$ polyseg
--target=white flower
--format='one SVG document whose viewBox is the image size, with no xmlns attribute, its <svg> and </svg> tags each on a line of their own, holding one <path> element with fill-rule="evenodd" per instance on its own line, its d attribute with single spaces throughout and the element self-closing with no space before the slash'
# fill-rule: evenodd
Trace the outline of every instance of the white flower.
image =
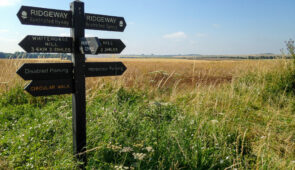
<svg viewBox="0 0 295 170">
<path fill-rule="evenodd" d="M 128 170 L 130 168 L 122 165 L 117 166 L 119 165 L 117 165 L 113 167 L 117 170 Z"/>
<path fill-rule="evenodd" d="M 144 148 L 149 152 L 154 152 L 153 148 L 149 146 L 149 147 Z"/>
<path fill-rule="evenodd" d="M 119 152 L 123 153 L 132 152 L 134 150 L 130 147 L 125 147 Z"/>
<path fill-rule="evenodd" d="M 147 154 L 141 153 L 133 153 L 134 159 L 141 160 L 139 161 L 143 160 L 146 155 Z"/>
</svg>

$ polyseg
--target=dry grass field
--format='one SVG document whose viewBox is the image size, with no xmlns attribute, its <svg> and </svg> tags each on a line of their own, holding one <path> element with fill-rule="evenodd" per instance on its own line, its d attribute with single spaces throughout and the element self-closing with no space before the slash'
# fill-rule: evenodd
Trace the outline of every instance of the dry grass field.
<svg viewBox="0 0 295 170">
<path fill-rule="evenodd" d="M 128 69 L 122 76 L 114 77 L 98 77 L 86 79 L 87 91 L 87 132 L 89 136 L 87 143 L 87 152 L 89 160 L 89 169 L 95 169 L 101 167 L 117 169 L 122 166 L 131 169 L 170 169 L 295 169 L 295 128 L 294 113 L 295 109 L 294 90 L 294 66 L 290 60 L 220 60 L 216 61 L 173 59 L 127 59 L 110 58 L 106 59 L 88 59 L 87 62 L 101 62 L 122 61 Z M 40 168 L 51 169 L 73 169 L 76 165 L 71 156 L 71 96 L 63 96 L 43 98 L 32 98 L 20 88 L 13 88 L 17 85 L 23 86 L 27 83 L 16 74 L 16 70 L 24 63 L 35 62 L 67 62 L 56 59 L 46 60 L 22 59 L 20 60 L 0 60 L 0 88 L 2 92 L 0 103 L 2 107 L 0 111 L 0 133 L 4 134 L 0 141 L 0 166 L 5 163 L 13 168 L 28 169 Z M 138 159 L 135 154 L 143 154 L 146 158 Z M 145 148 L 152 148 L 154 152 L 147 152 Z M 34 155 L 29 159 L 28 155 Z"/>
<path fill-rule="evenodd" d="M 113 85 L 134 88 L 145 89 L 147 88 L 151 90 L 156 89 L 171 88 L 175 91 L 190 91 L 202 86 L 216 86 L 222 84 L 231 82 L 234 78 L 239 77 L 250 71 L 257 72 L 265 72 L 280 67 L 279 63 L 283 61 L 275 60 L 218 60 L 214 61 L 210 60 L 197 60 L 175 59 L 131 59 L 109 58 L 91 58 L 86 60 L 89 62 L 104 62 L 121 61 L 126 65 L 127 69 L 123 76 L 103 77 L 87 78 L 87 89 L 93 89 L 106 83 L 110 83 Z M 17 83 L 23 84 L 26 83 L 16 73 L 17 69 L 24 63 L 39 63 L 62 62 L 68 62 L 68 61 L 56 59 L 16 59 L 18 60 L 10 59 L 0 60 L 0 84 L 1 90 L 6 90 L 10 87 L 12 87 Z"/>
</svg>

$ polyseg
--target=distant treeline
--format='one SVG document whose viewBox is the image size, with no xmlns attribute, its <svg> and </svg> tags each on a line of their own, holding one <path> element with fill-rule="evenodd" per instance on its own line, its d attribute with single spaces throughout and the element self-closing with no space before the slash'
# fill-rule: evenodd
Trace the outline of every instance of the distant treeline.
<svg viewBox="0 0 295 170">
<path fill-rule="evenodd" d="M 290 56 L 281 56 L 283 55 L 279 56 L 280 55 L 276 56 L 275 55 L 267 56 L 262 55 L 260 56 L 222 56 L 206 57 L 208 58 L 223 59 L 247 59 L 256 60 L 260 59 L 258 60 L 265 59 L 279 59 L 284 58 L 289 59 L 292 57 Z M 204 58 L 206 58 L 205 56 Z"/>
<path fill-rule="evenodd" d="M 170 59 L 168 58 L 177 59 L 187 59 L 191 60 L 208 59 L 241 59 L 249 59 L 253 60 L 258 59 L 274 59 L 283 58 L 290 59 L 291 57 L 292 56 L 273 55 L 269 55 L 265 54 L 267 55 L 259 55 L 239 56 L 233 56 L 213 55 L 119 55 L 116 57 L 123 58 L 161 58 Z M 59 58 L 65 60 L 70 60 L 71 56 L 67 54 L 58 54 L 38 53 L 27 53 L 23 52 L 7 53 L 0 52 L 0 59 L 7 59 L 28 58 Z M 111 56 L 107 55 L 101 55 L 95 57 L 104 57 L 108 58 Z"/>
<path fill-rule="evenodd" d="M 13 53 L 6 53 L 0 52 L 0 59 L 9 59 L 26 58 L 59 58 L 63 59 L 67 60 L 65 59 L 70 59 L 71 57 L 70 55 L 66 54 L 56 54 L 34 53 L 17 52 Z"/>
<path fill-rule="evenodd" d="M 222 59 L 220 60 L 233 59 L 242 60 L 249 59 L 253 60 L 270 59 L 279 59 L 283 58 L 290 59 L 291 57 L 291 56 L 273 55 L 268 55 L 270 56 L 265 55 L 257 56 L 210 56 L 212 55 L 208 56 L 172 56 L 173 55 L 166 56 L 162 55 L 158 56 L 155 55 L 151 56 L 143 55 L 141 56 L 122 56 L 119 58 L 157 58 L 170 59 L 168 58 L 176 59 L 180 59 L 197 60 L 203 60 Z"/>
</svg>

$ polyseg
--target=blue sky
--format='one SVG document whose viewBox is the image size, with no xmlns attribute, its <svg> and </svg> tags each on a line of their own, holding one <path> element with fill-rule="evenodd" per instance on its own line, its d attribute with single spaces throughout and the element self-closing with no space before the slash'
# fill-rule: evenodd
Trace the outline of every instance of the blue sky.
<svg viewBox="0 0 295 170">
<path fill-rule="evenodd" d="M 220 54 L 224 55 L 229 54 L 244 54 L 275 53 L 280 54 L 280 49 L 285 48 L 284 40 L 295 39 L 295 0 L 84 0 L 85 6 L 85 12 L 90 13 L 119 16 L 123 16 L 128 24 L 124 32 L 113 32 L 86 30 L 86 36 L 92 37 L 122 39 L 126 46 L 122 54 Z M 72 0 L 0 0 L 0 51 L 8 52 L 23 51 L 17 44 L 27 35 L 37 35 L 68 36 L 71 30 L 67 28 L 62 28 L 38 26 L 21 25 L 16 15 L 21 5 L 65 10 L 69 10 L 69 5 Z"/>
</svg>

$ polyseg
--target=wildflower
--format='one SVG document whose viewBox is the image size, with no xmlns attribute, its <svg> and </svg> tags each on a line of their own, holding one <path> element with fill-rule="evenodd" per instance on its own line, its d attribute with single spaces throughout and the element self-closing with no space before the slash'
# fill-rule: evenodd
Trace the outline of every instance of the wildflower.
<svg viewBox="0 0 295 170">
<path fill-rule="evenodd" d="M 128 170 L 130 168 L 122 165 L 117 166 L 119 165 L 117 165 L 113 167 L 117 170 Z"/>
<path fill-rule="evenodd" d="M 147 154 L 141 153 L 133 153 L 134 159 L 142 161 L 146 155 Z"/>
<path fill-rule="evenodd" d="M 125 147 L 119 152 L 124 153 L 132 152 L 134 150 L 130 147 Z"/>
<path fill-rule="evenodd" d="M 114 145 L 110 145 L 110 144 L 106 147 L 109 149 L 116 151 L 118 151 L 122 149 L 121 145 L 118 146 Z"/>
<path fill-rule="evenodd" d="M 144 148 L 149 152 L 154 152 L 153 148 L 149 146 L 149 147 Z"/>
<path fill-rule="evenodd" d="M 142 148 L 143 146 L 143 144 L 134 144 L 133 146 L 136 148 Z"/>
</svg>

